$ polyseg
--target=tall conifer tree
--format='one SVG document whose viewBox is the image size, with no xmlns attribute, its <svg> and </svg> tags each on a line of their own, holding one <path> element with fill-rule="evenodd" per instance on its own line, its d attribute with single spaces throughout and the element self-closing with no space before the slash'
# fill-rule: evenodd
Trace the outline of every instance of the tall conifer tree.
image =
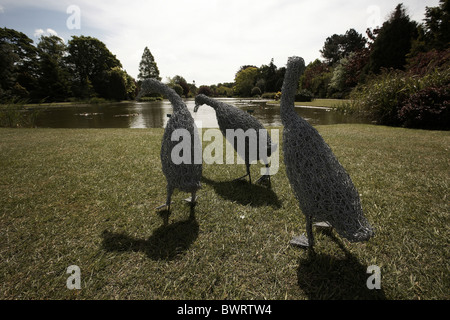
<svg viewBox="0 0 450 320">
<path fill-rule="evenodd" d="M 139 69 L 138 80 L 141 81 L 146 80 L 144 79 L 154 78 L 158 80 L 162 80 L 159 74 L 159 70 L 153 56 L 148 48 L 149 47 L 145 47 L 140 64 L 139 65 Z"/>
</svg>

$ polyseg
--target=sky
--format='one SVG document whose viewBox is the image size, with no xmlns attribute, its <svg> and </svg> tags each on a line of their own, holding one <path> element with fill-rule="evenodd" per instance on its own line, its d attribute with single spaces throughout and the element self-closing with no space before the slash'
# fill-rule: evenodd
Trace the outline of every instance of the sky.
<svg viewBox="0 0 450 320">
<path fill-rule="evenodd" d="M 423 22 L 425 7 L 439 6 L 439 0 L 346 0 L 138 0 L 0 0 L 0 26 L 21 31 L 37 43 L 41 35 L 57 35 L 67 42 L 73 36 L 85 35 L 95 37 L 105 43 L 108 48 L 121 62 L 124 70 L 136 79 L 145 46 L 149 48 L 154 57 L 163 80 L 179 75 L 198 86 L 232 82 L 240 66 L 269 64 L 273 57 L 276 67 L 284 67 L 289 56 L 302 56 L 307 64 L 321 57 L 320 52 L 327 37 L 336 34 L 343 34 L 352 27 L 365 36 L 365 29 L 381 26 L 399 2 L 403 2 L 412 21 Z"/>
</svg>

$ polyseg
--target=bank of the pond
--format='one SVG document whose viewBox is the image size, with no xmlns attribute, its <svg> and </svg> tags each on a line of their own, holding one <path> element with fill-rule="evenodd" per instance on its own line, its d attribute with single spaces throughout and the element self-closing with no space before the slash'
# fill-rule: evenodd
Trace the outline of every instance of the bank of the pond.
<svg viewBox="0 0 450 320">
<path fill-rule="evenodd" d="M 172 106 L 168 100 L 163 101 L 143 102 L 130 101 L 114 102 L 95 104 L 78 104 L 70 103 L 63 105 L 54 104 L 19 107 L 15 106 L 10 106 L 6 108 L 0 108 L 0 127 L 28 127 L 51 128 L 164 128 L 168 120 L 168 115 L 172 114 Z M 326 99 L 322 99 L 296 108 L 296 112 L 302 117 L 314 125 L 349 123 L 369 123 L 366 119 L 352 115 L 332 111 L 333 108 L 323 106 L 335 105 Z M 230 98 L 218 98 L 218 100 L 235 106 L 251 114 L 265 126 L 281 126 L 280 108 L 279 103 L 271 100 Z M 218 127 L 214 109 L 207 106 L 200 108 L 198 112 L 194 112 L 195 103 L 194 99 L 185 99 L 185 104 L 197 123 L 201 124 L 204 128 Z"/>
<path fill-rule="evenodd" d="M 297 106 L 307 106 L 316 107 L 331 108 L 335 108 L 342 104 L 346 102 L 349 102 L 349 100 L 339 99 L 313 99 L 312 101 L 306 102 L 295 102 L 296 107 Z M 280 104 L 280 100 L 276 101 L 275 100 L 268 102 L 268 104 L 269 105 L 279 106 Z"/>
<path fill-rule="evenodd" d="M 375 237 L 366 243 L 350 243 L 333 233 L 329 235 L 315 230 L 317 241 L 314 255 L 290 246 L 290 238 L 305 231 L 305 220 L 291 191 L 280 153 L 280 170 L 272 179 L 272 188 L 229 181 L 245 172 L 244 165 L 204 164 L 203 184 L 193 216 L 183 200 L 188 195 L 176 192 L 170 217 L 153 209 L 165 200 L 166 186 L 159 158 L 162 129 L 0 129 L 0 257 L 1 299 L 323 299 L 448 299 L 448 269 L 449 209 L 448 202 L 450 133 L 354 124 L 316 126 L 352 178 L 359 191 L 365 213 L 375 229 Z M 81 271 L 81 290 L 69 290 L 66 285 L 69 276 L 66 272 L 70 265 L 78 265 Z M 378 265 L 381 273 L 381 289 L 367 289 L 367 266 Z M 258 177 L 261 165 L 252 166 L 252 176 Z"/>
</svg>

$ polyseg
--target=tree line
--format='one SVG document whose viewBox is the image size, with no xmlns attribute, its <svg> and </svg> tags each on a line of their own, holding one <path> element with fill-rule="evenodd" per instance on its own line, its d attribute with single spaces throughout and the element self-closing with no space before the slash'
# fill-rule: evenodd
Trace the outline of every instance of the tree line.
<svg viewBox="0 0 450 320">
<path fill-rule="evenodd" d="M 139 68 L 137 81 L 123 69 L 121 63 L 100 40 L 87 36 L 73 36 L 66 45 L 63 40 L 56 36 L 42 36 L 36 46 L 24 33 L 12 29 L 2 28 L 0 32 L 0 102 L 22 101 L 41 102 L 88 100 L 95 98 L 110 100 L 134 99 L 142 81 L 148 78 L 161 79 L 156 62 L 147 46 L 144 50 Z M 318 59 L 308 64 L 299 84 L 298 99 L 327 98 L 349 98 L 354 89 L 387 70 L 417 70 L 418 65 L 440 67 L 445 66 L 449 59 L 449 0 L 441 0 L 438 7 L 426 8 L 424 23 L 419 24 L 409 18 L 403 5 L 399 4 L 379 29 L 367 30 L 365 36 L 350 28 L 345 34 L 335 34 L 327 38 L 320 53 L 323 59 Z M 286 67 L 277 67 L 272 59 L 268 64 L 259 67 L 252 65 L 241 66 L 235 75 L 234 81 L 215 85 L 197 87 L 195 83 L 188 83 L 180 74 L 165 80 L 180 96 L 191 97 L 201 93 L 211 96 L 239 96 L 243 97 L 260 96 L 271 98 L 279 97 Z M 146 98 L 155 99 L 160 97 L 155 96 Z"/>
<path fill-rule="evenodd" d="M 441 0 L 438 7 L 426 7 L 424 23 L 418 23 L 410 19 L 403 4 L 398 4 L 387 20 L 378 28 L 374 30 L 366 29 L 366 37 L 352 29 L 348 30 L 345 34 L 335 34 L 327 38 L 321 51 L 323 60 L 316 59 L 308 65 L 300 81 L 300 88 L 309 91 L 312 96 L 319 98 L 348 98 L 354 88 L 383 73 L 392 70 L 419 72 L 418 65 L 432 64 L 436 66 L 442 66 L 448 62 L 449 56 L 450 30 L 450 5 L 448 0 Z"/>
<path fill-rule="evenodd" d="M 90 99 L 95 97 L 111 100 L 134 99 L 136 90 L 136 81 L 122 69 L 121 63 L 108 49 L 105 44 L 96 38 L 85 36 L 73 36 L 66 46 L 62 39 L 56 36 L 42 36 L 35 47 L 32 40 L 23 33 L 12 29 L 2 28 L 0 32 L 0 102 L 22 101 L 39 102 L 47 102 Z"/>
</svg>

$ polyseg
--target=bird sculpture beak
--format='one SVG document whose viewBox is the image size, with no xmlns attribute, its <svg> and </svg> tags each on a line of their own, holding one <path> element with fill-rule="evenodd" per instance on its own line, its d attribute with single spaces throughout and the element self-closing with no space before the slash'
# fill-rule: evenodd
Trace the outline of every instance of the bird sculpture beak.
<svg viewBox="0 0 450 320">
<path fill-rule="evenodd" d="M 200 105 L 196 104 L 194 108 L 194 112 L 196 113 L 197 112 Z"/>
</svg>

